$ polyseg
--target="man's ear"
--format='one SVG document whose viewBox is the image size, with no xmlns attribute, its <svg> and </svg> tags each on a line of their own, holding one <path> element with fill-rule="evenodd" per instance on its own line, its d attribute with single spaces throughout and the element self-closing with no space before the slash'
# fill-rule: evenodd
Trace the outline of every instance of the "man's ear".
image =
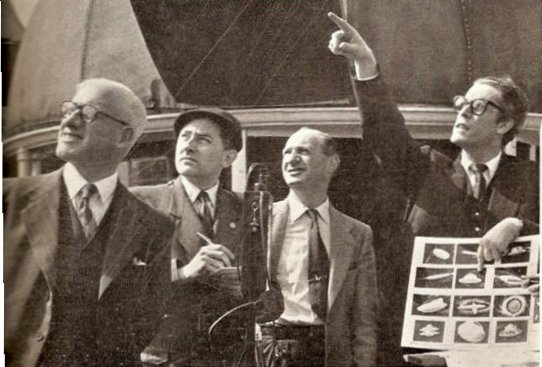
<svg viewBox="0 0 542 367">
<path fill-rule="evenodd" d="M 501 135 L 503 135 L 510 131 L 514 126 L 514 121 L 510 118 L 505 119 L 507 120 L 502 120 L 498 122 L 497 123 L 497 132 Z"/>
<path fill-rule="evenodd" d="M 227 151 L 226 152 L 223 158 L 222 165 L 225 168 L 230 167 L 233 163 L 237 157 L 238 153 L 236 150 L 232 149 L 231 149 Z"/>
<path fill-rule="evenodd" d="M 123 145 L 127 145 L 127 144 L 131 143 L 134 135 L 134 131 L 133 128 L 129 127 L 126 127 L 123 131 L 121 136 L 119 140 L 119 143 Z"/>
<path fill-rule="evenodd" d="M 333 172 L 334 174 L 340 165 L 340 158 L 338 154 L 333 154 L 330 158 L 330 166 L 332 170 L 332 174 Z"/>
</svg>

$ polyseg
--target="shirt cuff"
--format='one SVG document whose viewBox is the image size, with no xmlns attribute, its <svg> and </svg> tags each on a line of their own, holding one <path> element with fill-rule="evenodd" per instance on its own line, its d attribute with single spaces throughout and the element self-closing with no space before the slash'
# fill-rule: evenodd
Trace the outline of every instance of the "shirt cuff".
<svg viewBox="0 0 542 367">
<path fill-rule="evenodd" d="M 363 75 L 365 74 L 360 66 L 356 63 L 351 63 L 351 67 L 350 68 L 353 78 L 358 81 L 368 81 L 376 79 L 380 74 L 380 68 L 378 64 L 377 63 L 376 70 L 376 71 L 374 75 Z"/>
<path fill-rule="evenodd" d="M 182 282 L 187 280 L 187 278 L 184 271 L 184 267 L 179 267 L 180 265 L 178 260 L 176 259 L 172 259 L 171 262 L 171 281 L 174 282 Z"/>
</svg>

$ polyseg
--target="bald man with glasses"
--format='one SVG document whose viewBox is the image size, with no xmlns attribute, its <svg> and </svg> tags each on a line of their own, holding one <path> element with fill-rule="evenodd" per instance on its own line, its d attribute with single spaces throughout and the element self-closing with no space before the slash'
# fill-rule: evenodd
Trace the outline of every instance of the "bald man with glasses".
<svg viewBox="0 0 542 367">
<path fill-rule="evenodd" d="M 136 95 L 124 85 L 107 79 L 88 79 L 79 84 L 73 100 L 62 103 L 56 155 L 67 163 L 58 170 L 44 175 L 4 180 L 3 194 L 4 212 L 4 282 L 5 290 L 4 339 L 6 366 L 138 366 L 140 353 L 150 341 L 160 323 L 171 290 L 169 248 L 174 226 L 168 219 L 134 197 L 118 180 L 118 166 L 141 135 L 146 118 L 145 107 Z"/>
<path fill-rule="evenodd" d="M 380 160 L 385 173 L 403 193 L 408 203 L 404 212 L 403 246 L 394 246 L 395 259 L 387 259 L 388 266 L 381 282 L 381 289 L 388 293 L 387 303 L 393 306 L 383 312 L 387 323 L 394 324 L 392 335 L 383 335 L 383 340 L 399 346 L 403 312 L 398 305 L 404 305 L 414 236 L 481 237 L 478 255 L 479 268 L 487 261 L 498 261 L 507 251 L 508 247 L 518 236 L 539 233 L 539 181 L 537 164 L 521 160 L 503 153 L 504 146 L 514 138 L 525 121 L 528 106 L 525 94 L 510 77 L 485 77 L 476 80 L 464 96 L 456 96 L 452 102 L 457 114 L 450 139 L 462 151 L 456 159 L 452 159 L 426 146 L 420 147 L 409 134 L 402 116 L 378 68 L 374 54 L 360 34 L 348 22 L 330 12 L 329 17 L 339 28 L 331 36 L 329 47 L 332 53 L 346 57 L 352 64 L 355 74 L 353 78 L 354 90 L 362 118 L 363 142 L 371 147 Z M 386 356 L 394 355 L 393 346 L 387 345 Z M 400 357 L 387 363 L 393 364 L 401 362 Z"/>
</svg>

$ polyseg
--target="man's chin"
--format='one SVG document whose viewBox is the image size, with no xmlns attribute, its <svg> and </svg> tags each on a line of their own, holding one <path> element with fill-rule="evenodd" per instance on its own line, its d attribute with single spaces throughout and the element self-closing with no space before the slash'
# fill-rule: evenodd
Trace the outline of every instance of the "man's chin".
<svg viewBox="0 0 542 367">
<path fill-rule="evenodd" d="M 300 185 L 304 181 L 300 178 L 296 177 L 287 177 L 289 178 L 285 178 L 285 183 L 290 187 L 295 187 Z"/>
<path fill-rule="evenodd" d="M 69 161 L 71 157 L 72 158 L 77 155 L 76 151 L 72 148 L 67 147 L 63 145 L 59 144 L 56 149 L 55 153 L 57 157 L 65 161 Z"/>
<path fill-rule="evenodd" d="M 193 167 L 186 165 L 182 164 L 176 166 L 177 171 L 179 174 L 180 175 L 187 177 L 193 177 L 198 175 L 198 171 Z"/>
<path fill-rule="evenodd" d="M 455 145 L 461 148 L 462 148 L 465 140 L 464 138 L 460 136 L 456 136 L 454 133 L 450 138 L 450 142 Z"/>
</svg>

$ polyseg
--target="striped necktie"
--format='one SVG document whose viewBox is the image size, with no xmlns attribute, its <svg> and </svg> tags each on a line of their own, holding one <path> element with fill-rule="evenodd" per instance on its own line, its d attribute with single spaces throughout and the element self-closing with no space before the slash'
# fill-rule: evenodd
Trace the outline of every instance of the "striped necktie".
<svg viewBox="0 0 542 367">
<path fill-rule="evenodd" d="M 84 233 L 87 241 L 91 239 L 96 232 L 97 228 L 97 223 L 94 217 L 90 208 L 90 201 L 91 197 L 97 193 L 97 187 L 93 184 L 88 183 L 84 186 L 83 186 L 79 193 L 79 199 L 76 210 L 79 219 Z"/>
<path fill-rule="evenodd" d="M 201 222 L 203 226 L 204 234 L 212 238 L 213 232 L 213 218 L 211 210 L 211 201 L 209 196 L 207 192 L 202 190 L 198 195 L 194 203 L 196 204 L 196 211 Z"/>
</svg>

